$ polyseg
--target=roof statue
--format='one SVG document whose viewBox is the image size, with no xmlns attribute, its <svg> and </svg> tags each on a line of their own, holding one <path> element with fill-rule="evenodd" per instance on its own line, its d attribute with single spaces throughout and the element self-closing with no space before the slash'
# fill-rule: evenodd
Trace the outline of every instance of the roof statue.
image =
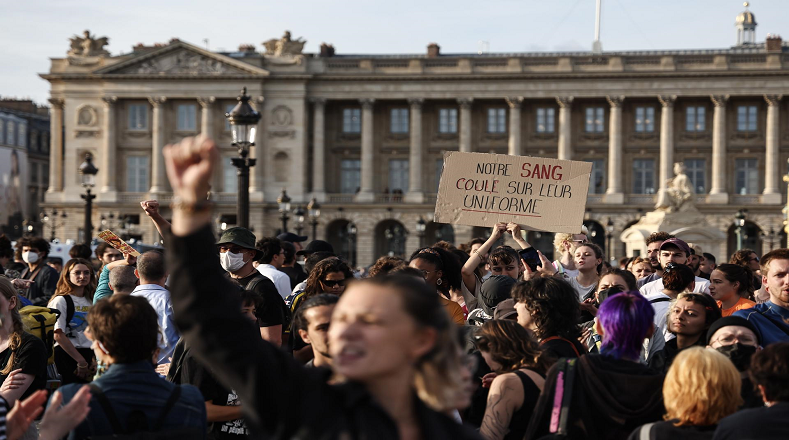
<svg viewBox="0 0 789 440">
<path fill-rule="evenodd" d="M 667 180 L 665 192 L 662 192 L 656 205 L 657 210 L 670 212 L 685 211 L 694 207 L 694 189 L 689 178 L 686 174 L 686 166 L 682 163 L 677 161 L 674 165 L 675 177 Z"/>
<path fill-rule="evenodd" d="M 89 30 L 85 30 L 82 37 L 76 35 L 70 39 L 70 50 L 66 53 L 70 57 L 85 57 L 104 56 L 110 53 L 103 48 L 108 44 L 108 37 L 96 38 L 90 34 Z"/>
<path fill-rule="evenodd" d="M 301 38 L 294 40 L 291 39 L 291 34 L 289 31 L 285 31 L 284 35 L 279 39 L 272 39 L 262 43 L 266 49 L 265 55 L 268 57 L 283 57 L 301 55 L 306 41 Z"/>
</svg>

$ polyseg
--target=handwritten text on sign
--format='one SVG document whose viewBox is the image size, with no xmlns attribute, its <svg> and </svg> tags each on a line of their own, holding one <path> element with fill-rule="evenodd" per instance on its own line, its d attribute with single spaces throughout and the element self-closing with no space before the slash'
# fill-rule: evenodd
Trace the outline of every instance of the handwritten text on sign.
<svg viewBox="0 0 789 440">
<path fill-rule="evenodd" d="M 477 226 L 491 226 L 496 222 L 515 222 L 534 230 L 557 232 L 576 232 L 581 231 L 592 163 L 543 158 L 477 153 L 447 152 L 445 156 L 435 213 L 435 221 L 443 223 L 463 224 Z"/>
</svg>

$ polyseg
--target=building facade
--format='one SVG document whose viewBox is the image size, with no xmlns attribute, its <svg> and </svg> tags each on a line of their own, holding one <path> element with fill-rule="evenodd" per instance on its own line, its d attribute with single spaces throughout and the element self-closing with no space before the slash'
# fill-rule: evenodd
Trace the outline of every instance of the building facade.
<svg viewBox="0 0 789 440">
<path fill-rule="evenodd" d="M 730 238 L 712 253 L 723 259 L 734 249 L 734 212 L 746 208 L 745 244 L 761 252 L 780 245 L 786 189 L 781 177 L 789 171 L 789 109 L 782 95 L 789 87 L 789 51 L 777 35 L 757 44 L 748 24 L 754 17 L 737 17 L 738 46 L 721 50 L 578 53 L 442 54 L 435 43 L 422 55 L 338 55 L 331 46 L 323 45 L 320 54 L 301 54 L 302 41 L 284 37 L 264 43 L 265 52 L 246 44 L 233 53 L 214 53 L 175 39 L 164 45 L 135 47 L 132 53 L 110 57 L 87 32 L 65 59 L 53 59 L 51 71 L 41 76 L 51 82 L 52 142 L 47 206 L 69 212 L 65 238 L 75 238 L 82 223 L 83 204 L 77 169 L 86 153 L 92 153 L 99 168 L 94 226 L 103 214 L 115 214 L 115 228 L 125 235 L 150 243 L 157 240 L 156 231 L 139 208 L 139 201 L 157 197 L 165 207 L 170 197 L 161 151 L 166 144 L 200 132 L 217 139 L 223 158 L 211 186 L 217 205 L 217 225 L 234 223 L 237 185 L 229 127 L 224 116 L 235 104 L 238 93 L 245 86 L 262 115 L 252 156 L 259 161 L 250 174 L 251 224 L 258 235 L 271 235 L 282 227 L 276 199 L 284 188 L 296 207 L 315 199 L 322 205 L 316 233 L 360 266 L 384 254 L 408 255 L 421 244 L 443 239 L 460 243 L 487 232 L 482 228 L 431 223 L 444 151 L 454 150 L 523 155 L 589 161 L 593 164 L 586 219 L 591 235 L 615 257 L 625 254 L 619 235 L 654 206 L 676 162 L 683 162 L 696 191 L 696 204 L 712 227 Z M 552 234 L 530 232 L 529 239 L 547 251 Z M 420 238 L 416 227 L 420 217 L 427 221 L 425 236 Z M 297 216 L 290 212 L 289 229 L 294 230 Z M 308 218 L 302 231 L 312 234 Z"/>
</svg>

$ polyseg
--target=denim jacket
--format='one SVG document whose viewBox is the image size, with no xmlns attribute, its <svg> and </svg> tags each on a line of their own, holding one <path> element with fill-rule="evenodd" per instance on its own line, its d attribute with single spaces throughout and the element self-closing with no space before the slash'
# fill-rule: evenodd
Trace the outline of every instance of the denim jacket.
<svg viewBox="0 0 789 440">
<path fill-rule="evenodd" d="M 101 389 L 110 402 L 121 424 L 125 427 L 128 415 L 133 410 L 140 410 L 145 413 L 150 429 L 159 417 L 167 400 L 175 385 L 161 378 L 156 372 L 151 362 L 141 361 L 135 363 L 111 365 L 105 374 L 93 382 Z M 181 385 L 181 397 L 169 413 L 163 427 L 163 429 L 189 427 L 194 427 L 206 432 L 206 408 L 201 394 L 197 388 L 189 385 Z M 112 435 L 112 429 L 107 417 L 96 398 L 92 396 L 90 404 L 90 412 L 86 419 L 72 431 L 68 437 L 69 440 L 81 439 L 101 435 Z M 69 402 L 80 388 L 82 384 L 69 384 L 60 388 L 63 398 L 63 405 Z"/>
</svg>

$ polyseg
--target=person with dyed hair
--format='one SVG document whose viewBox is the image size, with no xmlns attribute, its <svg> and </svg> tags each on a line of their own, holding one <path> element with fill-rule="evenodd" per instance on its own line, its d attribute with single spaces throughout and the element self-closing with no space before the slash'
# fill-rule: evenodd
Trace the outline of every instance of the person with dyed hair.
<svg viewBox="0 0 789 440">
<path fill-rule="evenodd" d="M 538 402 L 525 439 L 537 439 L 557 431 L 559 417 L 553 415 L 553 406 L 557 393 L 563 393 L 564 387 L 570 387 L 572 395 L 567 416 L 567 438 L 614 439 L 626 439 L 635 428 L 643 424 L 661 420 L 664 410 L 661 392 L 664 378 L 663 374 L 655 372 L 639 362 L 643 340 L 651 335 L 654 330 L 653 317 L 654 311 L 648 300 L 635 291 L 612 295 L 602 303 L 598 311 L 595 329 L 603 337 L 599 354 L 588 354 L 572 361 L 561 359 L 548 373 L 544 390 Z M 560 374 L 560 367 L 566 370 Z M 572 381 L 564 379 L 573 377 Z"/>
<path fill-rule="evenodd" d="M 737 370 L 727 357 L 713 350 L 707 350 L 701 347 L 694 347 L 679 354 L 667 374 L 663 389 L 663 397 L 666 409 L 665 421 L 647 424 L 637 429 L 630 435 L 629 440 L 649 439 L 654 440 L 698 439 L 711 439 L 719 420 L 735 412 L 742 400 L 740 396 L 740 378 Z"/>
</svg>

